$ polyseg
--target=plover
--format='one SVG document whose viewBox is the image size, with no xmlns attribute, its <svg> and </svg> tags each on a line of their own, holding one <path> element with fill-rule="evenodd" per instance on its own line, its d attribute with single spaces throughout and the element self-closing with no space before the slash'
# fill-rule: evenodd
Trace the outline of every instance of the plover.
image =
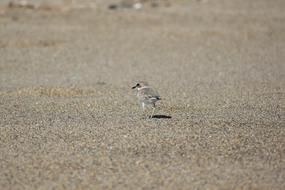
<svg viewBox="0 0 285 190">
<path fill-rule="evenodd" d="M 159 100 L 161 100 L 160 96 L 156 90 L 150 86 L 149 86 L 147 82 L 139 82 L 131 89 L 136 89 L 137 91 L 137 97 L 140 103 L 143 110 L 144 112 L 146 104 L 147 105 L 152 105 L 153 109 L 150 118 L 152 118 L 155 110 L 156 105 L 154 104 Z"/>
</svg>

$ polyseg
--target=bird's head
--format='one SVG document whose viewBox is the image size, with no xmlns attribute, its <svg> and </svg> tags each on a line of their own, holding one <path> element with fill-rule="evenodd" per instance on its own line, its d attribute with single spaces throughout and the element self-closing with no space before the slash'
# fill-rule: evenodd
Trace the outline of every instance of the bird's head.
<svg viewBox="0 0 285 190">
<path fill-rule="evenodd" d="M 148 83 L 143 81 L 138 82 L 134 87 L 133 85 L 132 89 L 140 88 L 146 86 L 148 86 Z"/>
</svg>

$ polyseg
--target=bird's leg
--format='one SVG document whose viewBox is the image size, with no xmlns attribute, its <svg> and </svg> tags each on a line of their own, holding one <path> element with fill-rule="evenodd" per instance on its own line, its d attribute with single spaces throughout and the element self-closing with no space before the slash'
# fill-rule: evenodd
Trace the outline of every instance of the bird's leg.
<svg viewBox="0 0 285 190">
<path fill-rule="evenodd" d="M 145 110 L 145 103 L 143 102 L 141 102 L 141 105 L 144 113 Z"/>
<path fill-rule="evenodd" d="M 152 118 L 154 114 L 155 110 L 155 103 L 153 103 L 153 110 L 150 118 Z"/>
<path fill-rule="evenodd" d="M 144 118 L 145 116 L 145 103 L 144 102 L 140 102 L 143 112 L 142 114 Z"/>
</svg>

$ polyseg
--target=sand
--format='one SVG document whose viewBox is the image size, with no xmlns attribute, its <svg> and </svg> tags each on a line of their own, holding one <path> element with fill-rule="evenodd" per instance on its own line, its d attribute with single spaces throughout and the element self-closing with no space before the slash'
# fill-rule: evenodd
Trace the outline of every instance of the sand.
<svg viewBox="0 0 285 190">
<path fill-rule="evenodd" d="M 50 2 L 41 7 L 7 7 L 5 3 L 0 6 L 0 183 L 0 189 L 147 189 L 285 189 L 285 11 L 285 0 L 255 0 L 249 1 L 237 0 L 171 1 L 171 5 L 164 5 L 154 8 L 147 6 L 140 10 L 120 7 L 114 10 L 109 10 L 108 5 L 115 1 L 97 1 L 97 5 L 79 4 L 64 6 Z M 131 87 L 138 80 L 146 80 L 159 91 L 162 99 L 157 105 L 156 117 L 151 119 L 145 117 L 152 112 L 142 113 Z"/>
</svg>

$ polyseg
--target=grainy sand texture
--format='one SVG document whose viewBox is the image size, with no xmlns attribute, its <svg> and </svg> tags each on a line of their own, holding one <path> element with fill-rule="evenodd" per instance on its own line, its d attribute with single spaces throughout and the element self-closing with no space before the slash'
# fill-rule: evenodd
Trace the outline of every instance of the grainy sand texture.
<svg viewBox="0 0 285 190">
<path fill-rule="evenodd" d="M 285 0 L 174 0 L 155 2 L 143 1 L 135 6 L 119 0 L 98 0 L 90 1 L 68 0 L 15 1 L 3 0 L 0 4 L 0 190 L 63 189 L 192 189 L 197 190 L 234 189 L 285 190 L 285 4 Z M 138 80 L 146 80 L 159 91 L 162 99 L 157 105 L 156 117 L 148 120 L 144 115 L 151 114 L 151 109 L 143 113 L 131 88 Z"/>
</svg>

